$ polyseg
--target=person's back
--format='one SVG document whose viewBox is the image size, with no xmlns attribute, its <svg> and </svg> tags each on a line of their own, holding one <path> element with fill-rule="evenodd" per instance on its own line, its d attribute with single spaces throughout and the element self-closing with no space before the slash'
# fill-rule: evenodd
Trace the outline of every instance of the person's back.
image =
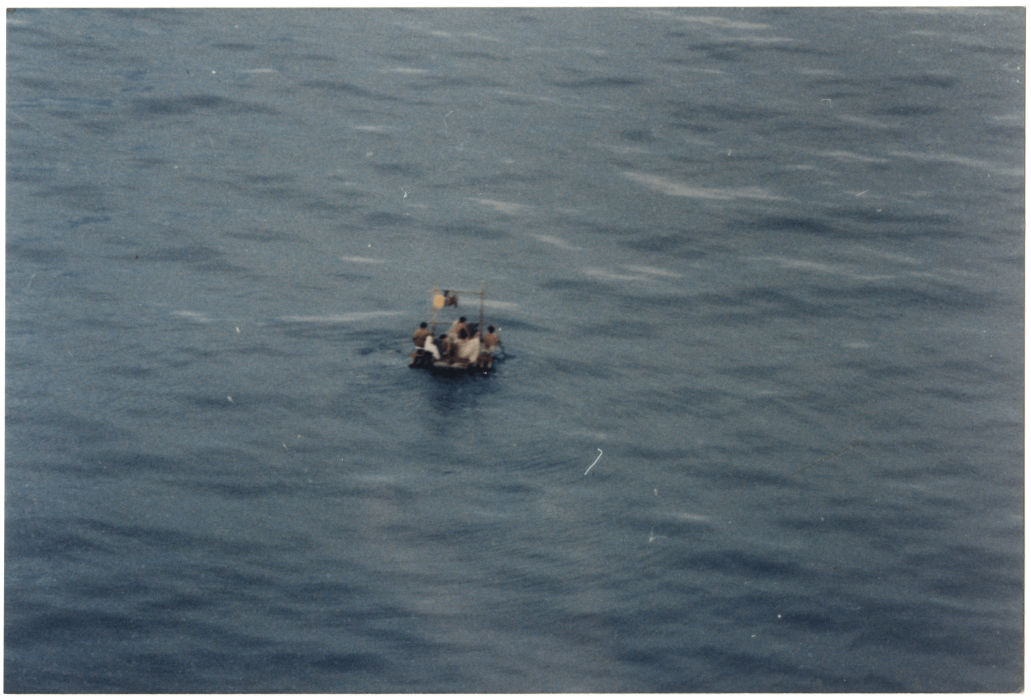
<svg viewBox="0 0 1031 700">
<path fill-rule="evenodd" d="M 431 332 L 427 329 L 427 323 L 423 322 L 413 335 L 413 341 L 416 347 L 423 348 L 427 337 L 431 336 Z"/>
<path fill-rule="evenodd" d="M 460 333 L 464 331 L 468 336 L 468 327 L 466 324 L 466 317 L 462 316 L 449 328 L 447 335 L 451 341 L 459 340 Z"/>
<path fill-rule="evenodd" d="M 474 362 L 478 360 L 480 351 L 480 341 L 479 337 L 475 336 L 474 337 L 463 340 L 460 345 L 458 353 L 459 358 L 470 362 Z"/>
<path fill-rule="evenodd" d="M 423 349 L 432 355 L 434 360 L 441 360 L 441 352 L 435 344 L 432 336 L 428 332 L 424 340 Z"/>
<path fill-rule="evenodd" d="M 500 339 L 496 333 L 494 326 L 488 326 L 488 333 L 483 336 L 483 346 L 486 351 L 493 353 L 494 348 L 501 345 Z"/>
</svg>

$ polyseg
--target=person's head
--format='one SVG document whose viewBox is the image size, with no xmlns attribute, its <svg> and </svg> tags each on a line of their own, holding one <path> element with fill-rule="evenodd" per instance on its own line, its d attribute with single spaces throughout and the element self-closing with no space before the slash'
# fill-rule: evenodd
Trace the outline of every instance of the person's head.
<svg viewBox="0 0 1031 700">
<path fill-rule="evenodd" d="M 463 316 L 459 318 L 459 322 L 464 323 L 466 322 L 466 317 Z"/>
<path fill-rule="evenodd" d="M 447 335 L 448 334 L 444 333 L 440 335 L 440 339 L 442 340 L 446 340 L 447 339 Z"/>
<path fill-rule="evenodd" d="M 491 324 L 488 328 L 488 332 L 492 333 L 495 331 L 495 327 L 492 325 Z"/>
<path fill-rule="evenodd" d="M 427 322 L 423 322 L 420 324 L 420 328 L 423 329 L 427 328 Z"/>
</svg>

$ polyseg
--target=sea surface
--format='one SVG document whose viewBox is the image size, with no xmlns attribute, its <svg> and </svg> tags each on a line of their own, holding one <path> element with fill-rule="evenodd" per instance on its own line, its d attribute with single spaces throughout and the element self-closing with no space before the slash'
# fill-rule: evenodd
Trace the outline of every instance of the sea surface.
<svg viewBox="0 0 1031 700">
<path fill-rule="evenodd" d="M 4 690 L 9 693 L 998 692 L 1023 689 L 1025 9 L 1017 8 L 940 9 L 48 10 L 7 10 L 6 359 Z M 486 286 L 485 322 L 499 326 L 505 354 L 493 374 L 447 378 L 408 368 L 412 331 L 430 316 L 431 288 L 477 290 Z M 479 297 L 460 293 L 460 307 L 441 311 L 437 333 L 459 313 L 479 321 Z"/>
</svg>

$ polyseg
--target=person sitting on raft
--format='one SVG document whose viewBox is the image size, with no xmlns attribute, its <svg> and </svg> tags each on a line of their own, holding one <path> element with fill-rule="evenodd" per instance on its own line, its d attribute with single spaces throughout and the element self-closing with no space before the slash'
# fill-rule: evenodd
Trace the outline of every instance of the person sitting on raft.
<svg viewBox="0 0 1031 700">
<path fill-rule="evenodd" d="M 491 324 L 488 328 L 488 333 L 483 336 L 483 347 L 486 352 L 493 354 L 495 347 L 502 345 L 499 337 L 495 331 L 495 327 Z"/>
<path fill-rule="evenodd" d="M 470 335 L 468 327 L 466 323 L 466 317 L 462 316 L 450 327 L 447 333 L 448 338 L 453 342 L 460 340 L 460 332 L 464 331 L 468 337 Z"/>
<path fill-rule="evenodd" d="M 459 360 L 465 363 L 470 363 L 478 361 L 480 353 L 481 342 L 479 336 L 474 336 L 468 338 L 465 329 L 459 330 L 459 341 L 457 355 Z"/>
<path fill-rule="evenodd" d="M 413 333 L 413 341 L 416 347 L 422 349 L 425 343 L 426 338 L 430 336 L 431 332 L 428 330 L 426 322 L 422 322 L 417 330 Z"/>
</svg>

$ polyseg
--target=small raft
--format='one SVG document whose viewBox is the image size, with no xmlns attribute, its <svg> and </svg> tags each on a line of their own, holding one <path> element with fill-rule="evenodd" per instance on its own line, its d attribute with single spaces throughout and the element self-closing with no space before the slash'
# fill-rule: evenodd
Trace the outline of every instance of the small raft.
<svg viewBox="0 0 1031 700">
<path fill-rule="evenodd" d="M 429 324 L 424 324 L 412 338 L 418 348 L 411 353 L 409 367 L 427 370 L 435 374 L 452 375 L 486 373 L 492 372 L 498 359 L 495 352 L 501 345 L 495 334 L 484 333 L 484 311 L 485 285 L 478 291 L 432 289 L 432 316 Z M 478 323 L 467 323 L 463 315 L 448 325 L 448 332 L 437 337 L 437 329 L 440 312 L 447 307 L 458 307 L 458 294 L 466 295 L 473 294 L 480 296 Z"/>
</svg>

